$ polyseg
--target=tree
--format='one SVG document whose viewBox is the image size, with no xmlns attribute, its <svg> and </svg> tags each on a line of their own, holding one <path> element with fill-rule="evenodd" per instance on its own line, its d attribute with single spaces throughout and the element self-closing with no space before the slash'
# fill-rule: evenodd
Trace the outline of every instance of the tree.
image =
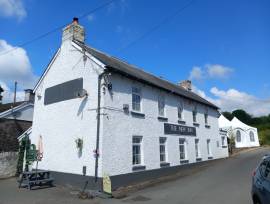
<svg viewBox="0 0 270 204">
<path fill-rule="evenodd" d="M 241 109 L 239 109 L 234 111 L 233 110 L 232 115 L 237 118 L 244 123 L 249 124 L 251 124 L 252 120 L 252 116 L 245 111 Z"/>
<path fill-rule="evenodd" d="M 229 120 L 232 120 L 233 118 L 233 116 L 231 112 L 225 111 L 226 112 L 222 112 L 222 115 Z"/>
</svg>

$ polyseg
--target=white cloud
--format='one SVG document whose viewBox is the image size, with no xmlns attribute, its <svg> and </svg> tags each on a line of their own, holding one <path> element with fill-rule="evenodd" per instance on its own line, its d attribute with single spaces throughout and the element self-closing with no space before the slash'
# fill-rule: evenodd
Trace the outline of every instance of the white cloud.
<svg viewBox="0 0 270 204">
<path fill-rule="evenodd" d="M 18 47 L 17 48 L 9 44 L 4 40 L 0 40 L 0 81 L 2 85 L 3 86 L 4 86 L 7 93 L 5 93 L 5 96 L 9 101 L 11 97 L 12 99 L 12 95 L 13 89 L 12 91 L 9 87 L 13 86 L 14 82 L 17 81 L 18 83 L 18 89 L 19 91 L 23 89 L 29 88 L 33 88 L 33 87 L 36 82 L 38 77 L 34 75 L 33 71 L 32 70 L 30 61 L 26 51 L 22 48 Z M 14 50 L 8 53 L 5 52 L 12 50 Z M 18 98 L 19 96 L 21 94 L 18 94 Z M 2 54 L 5 53 L 7 54 Z"/>
<path fill-rule="evenodd" d="M 210 92 L 212 93 L 214 97 L 210 97 L 206 95 L 204 91 L 201 90 L 194 86 L 193 87 L 193 91 L 199 95 L 207 100 L 208 100 L 216 105 L 221 108 L 221 111 L 232 111 L 236 109 L 242 109 L 255 116 L 269 115 L 270 111 L 270 100 L 264 100 L 260 99 L 255 96 L 252 95 L 232 88 L 225 91 L 226 90 L 221 90 L 216 87 L 211 88 Z"/>
<path fill-rule="evenodd" d="M 87 20 L 91 22 L 95 19 L 95 16 L 92 14 L 87 16 Z"/>
<path fill-rule="evenodd" d="M 230 77 L 234 70 L 235 69 L 218 64 L 207 64 L 202 67 L 196 66 L 193 67 L 190 73 L 189 78 L 191 80 L 200 80 L 209 78 L 220 79 L 225 79 Z"/>
<path fill-rule="evenodd" d="M 227 78 L 233 73 L 233 69 L 222 65 L 217 64 L 211 65 L 212 64 L 208 64 L 204 66 L 207 68 L 207 73 L 209 77 L 214 78 Z"/>
<path fill-rule="evenodd" d="M 189 77 L 190 80 L 199 80 L 203 79 L 203 72 L 201 67 L 195 66 L 194 66 L 191 71 Z"/>
<path fill-rule="evenodd" d="M 27 13 L 24 7 L 22 0 L 0 0 L 0 16 L 7 17 L 15 17 L 19 19 L 17 20 L 22 20 L 25 16 L 26 18 Z"/>
</svg>

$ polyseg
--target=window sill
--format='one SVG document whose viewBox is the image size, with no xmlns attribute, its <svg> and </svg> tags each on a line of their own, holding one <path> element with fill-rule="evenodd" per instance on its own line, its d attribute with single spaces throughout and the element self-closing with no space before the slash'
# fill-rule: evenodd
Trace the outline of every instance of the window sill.
<svg viewBox="0 0 270 204">
<path fill-rule="evenodd" d="M 211 128 L 211 126 L 209 125 L 205 125 L 205 128 Z"/>
<path fill-rule="evenodd" d="M 160 167 L 169 167 L 170 165 L 170 163 L 165 162 L 161 162 L 160 165 Z"/>
<path fill-rule="evenodd" d="M 222 146 L 222 148 L 227 148 L 227 146 Z"/>
<path fill-rule="evenodd" d="M 141 117 L 145 117 L 145 114 L 144 113 L 132 110 L 130 111 L 132 115 Z"/>
<path fill-rule="evenodd" d="M 163 121 L 168 121 L 168 118 L 163 116 L 158 116 L 158 118 L 157 116 L 158 120 Z"/>
<path fill-rule="evenodd" d="M 147 169 L 146 168 L 146 166 L 142 165 L 135 165 L 137 166 L 133 166 L 132 169 L 134 171 L 139 171 Z"/>
<path fill-rule="evenodd" d="M 178 120 L 178 123 L 181 124 L 186 124 L 186 121 L 182 120 Z"/>
<path fill-rule="evenodd" d="M 200 124 L 196 122 L 193 122 L 193 125 L 198 127 L 199 125 L 200 127 Z"/>
<path fill-rule="evenodd" d="M 210 160 L 214 158 L 211 156 L 208 157 L 209 161 Z"/>
<path fill-rule="evenodd" d="M 196 158 L 196 162 L 198 162 L 202 161 L 202 158 Z"/>
<path fill-rule="evenodd" d="M 180 164 L 188 164 L 189 162 L 189 160 L 180 160 Z"/>
</svg>

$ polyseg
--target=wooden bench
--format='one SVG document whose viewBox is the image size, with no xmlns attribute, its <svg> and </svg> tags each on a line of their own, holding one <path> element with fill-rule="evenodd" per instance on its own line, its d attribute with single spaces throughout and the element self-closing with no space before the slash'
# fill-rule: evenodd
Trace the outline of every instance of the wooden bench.
<svg viewBox="0 0 270 204">
<path fill-rule="evenodd" d="M 18 180 L 19 184 L 19 188 L 23 187 L 27 187 L 30 191 L 33 186 L 39 186 L 46 185 L 53 186 L 53 182 L 54 180 L 51 176 L 49 171 L 38 170 L 36 171 L 35 170 L 31 171 L 24 172 L 21 174 L 21 178 Z"/>
</svg>

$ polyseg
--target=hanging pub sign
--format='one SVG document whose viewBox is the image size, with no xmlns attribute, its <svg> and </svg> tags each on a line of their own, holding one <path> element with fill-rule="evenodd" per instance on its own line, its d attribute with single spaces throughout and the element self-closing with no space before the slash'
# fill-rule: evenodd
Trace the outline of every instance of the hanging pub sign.
<svg viewBox="0 0 270 204">
<path fill-rule="evenodd" d="M 191 127 L 180 125 L 172 124 L 168 123 L 164 123 L 164 134 L 181 135 L 196 136 L 196 129 L 195 127 Z"/>
</svg>

